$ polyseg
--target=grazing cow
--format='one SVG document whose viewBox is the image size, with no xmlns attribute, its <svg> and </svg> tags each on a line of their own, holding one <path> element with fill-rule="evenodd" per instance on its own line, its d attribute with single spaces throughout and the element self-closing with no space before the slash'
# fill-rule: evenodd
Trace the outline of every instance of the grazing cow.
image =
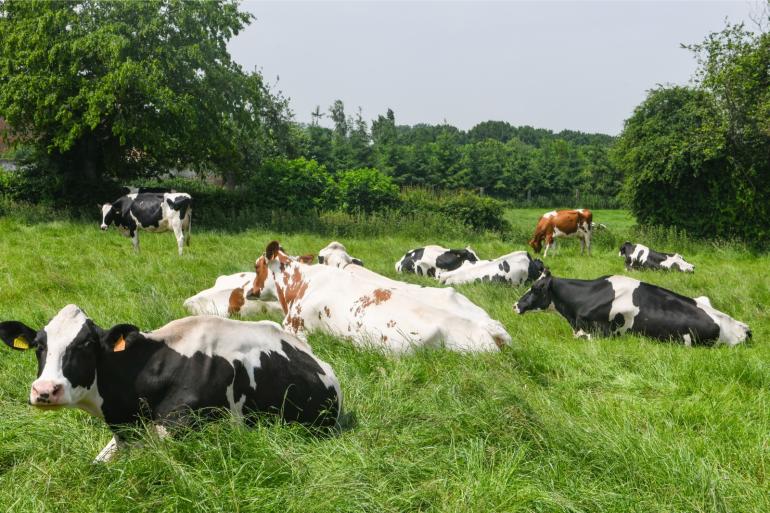
<svg viewBox="0 0 770 513">
<path fill-rule="evenodd" d="M 35 330 L 18 321 L 0 322 L 0 337 L 9 347 L 20 350 L 35 349 L 38 362 L 37 378 L 31 385 L 29 404 L 41 408 L 77 407 L 105 420 L 115 436 L 95 461 L 107 461 L 113 456 L 119 444 L 126 441 L 126 427 L 139 425 L 145 418 L 161 428 L 186 425 L 202 414 L 209 417 L 221 415 L 225 409 L 252 425 L 257 414 L 273 414 L 285 420 L 320 426 L 335 426 L 341 407 L 341 394 L 338 381 L 330 366 L 316 357 L 308 345 L 269 321 L 242 322 L 208 316 L 188 317 L 174 321 L 146 334 L 130 324 L 120 324 L 106 330 L 99 327 L 76 305 L 66 305 L 42 330 Z"/>
<path fill-rule="evenodd" d="M 349 255 L 344 245 L 336 241 L 330 243 L 318 253 L 318 262 L 321 264 L 342 268 L 350 264 L 352 264 L 363 267 L 364 265 L 362 261 Z"/>
<path fill-rule="evenodd" d="M 396 271 L 400 273 L 415 273 L 422 276 L 439 277 L 442 272 L 451 271 L 457 269 L 466 262 L 474 263 L 480 259 L 470 247 L 463 249 L 450 249 L 435 245 L 430 245 L 425 247 L 411 250 L 406 253 L 395 265 Z"/>
<path fill-rule="evenodd" d="M 568 320 L 576 337 L 584 336 L 590 339 L 590 334 L 615 335 L 629 332 L 663 340 L 681 340 L 688 346 L 695 344 L 710 345 L 721 343 L 733 346 L 752 337 L 748 326 L 713 308 L 707 297 L 689 298 L 663 288 L 620 275 L 608 276 L 593 280 L 560 279 L 553 277 L 547 269 L 542 275 L 514 306 L 514 311 L 521 314 L 531 310 L 555 309 Z"/>
<path fill-rule="evenodd" d="M 642 244 L 633 244 L 627 241 L 620 247 L 619 256 L 624 257 L 626 269 L 630 270 L 635 269 L 659 269 L 674 270 L 684 272 L 694 272 L 694 265 L 687 263 L 680 254 L 661 253 L 653 250 Z"/>
<path fill-rule="evenodd" d="M 536 253 L 540 253 L 544 239 L 547 245 L 543 256 L 547 256 L 549 246 L 556 252 L 556 238 L 577 236 L 580 240 L 581 246 L 581 255 L 587 247 L 589 256 L 591 252 L 592 214 L 589 209 L 578 209 L 576 210 L 566 210 L 552 211 L 545 214 L 539 220 L 532 238 L 528 243 Z"/>
<path fill-rule="evenodd" d="M 184 306 L 192 315 L 214 315 L 224 317 L 236 315 L 246 315 L 262 313 L 275 314 L 281 314 L 282 310 L 280 305 L 275 301 L 247 300 L 246 296 L 249 292 L 256 276 L 255 272 L 242 272 L 218 277 L 213 287 L 202 291 L 184 300 Z"/>
<path fill-rule="evenodd" d="M 139 244 L 138 233 L 140 229 L 152 232 L 161 232 L 173 230 L 178 244 L 178 253 L 182 256 L 184 243 L 190 244 L 190 229 L 192 210 L 192 199 L 190 195 L 185 193 L 134 193 L 122 196 L 113 203 L 107 203 L 101 206 L 102 216 L 101 229 L 106 231 L 110 224 L 115 224 L 124 236 L 131 237 L 135 251 L 139 252 Z"/>
<path fill-rule="evenodd" d="M 484 321 L 480 320 L 477 311 L 464 312 L 434 292 L 419 295 L 420 286 L 391 286 L 379 279 L 387 279 L 358 266 L 348 266 L 344 269 L 321 265 L 310 266 L 292 260 L 281 250 L 277 240 L 267 246 L 265 253 L 256 261 L 256 276 L 251 297 L 269 300 L 277 297 L 286 315 L 283 324 L 286 329 L 301 336 L 312 330 L 318 330 L 337 336 L 352 339 L 355 344 L 365 346 L 379 346 L 397 353 L 404 353 L 418 347 L 445 347 L 452 350 L 473 352 L 496 350 L 509 342 L 510 338 L 500 323 L 491 319 L 484 313 Z"/>
<path fill-rule="evenodd" d="M 441 284 L 453 285 L 476 282 L 494 282 L 505 283 L 518 286 L 528 281 L 535 281 L 545 269 L 543 262 L 538 259 L 534 259 L 525 251 L 516 251 L 493 260 L 480 260 L 474 264 L 466 264 L 455 270 L 442 273 L 440 279 Z"/>
</svg>

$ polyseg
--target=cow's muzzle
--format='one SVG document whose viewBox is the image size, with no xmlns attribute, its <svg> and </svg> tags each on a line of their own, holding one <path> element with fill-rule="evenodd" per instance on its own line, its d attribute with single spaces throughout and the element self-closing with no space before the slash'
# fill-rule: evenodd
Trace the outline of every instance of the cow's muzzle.
<svg viewBox="0 0 770 513">
<path fill-rule="evenodd" d="M 32 384 L 29 401 L 32 406 L 53 406 L 62 404 L 64 397 L 64 384 L 52 381 L 36 381 Z"/>
<path fill-rule="evenodd" d="M 101 230 L 104 231 L 108 229 L 108 226 L 106 224 L 102 224 L 100 227 Z"/>
<path fill-rule="evenodd" d="M 518 305 L 518 303 L 515 303 L 513 306 L 513 311 L 518 314 L 520 314 L 522 313 L 519 308 Z"/>
</svg>

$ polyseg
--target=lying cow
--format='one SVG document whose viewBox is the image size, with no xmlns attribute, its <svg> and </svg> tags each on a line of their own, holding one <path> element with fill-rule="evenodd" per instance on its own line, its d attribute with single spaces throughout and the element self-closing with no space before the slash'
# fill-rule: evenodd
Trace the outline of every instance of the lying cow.
<svg viewBox="0 0 770 513">
<path fill-rule="evenodd" d="M 314 356 L 309 346 L 270 321 L 242 322 L 206 316 L 179 319 L 146 334 L 130 324 L 117 325 L 107 330 L 101 329 L 76 305 L 67 305 L 43 329 L 35 330 L 18 321 L 0 322 L 0 337 L 9 347 L 19 350 L 36 349 L 38 376 L 31 386 L 29 403 L 39 408 L 77 407 L 104 419 L 115 436 L 95 461 L 110 460 L 120 444 L 126 441 L 124 427 L 140 425 L 144 418 L 160 427 L 184 425 L 194 417 L 191 413 L 213 416 L 226 410 L 250 423 L 256 414 L 273 414 L 285 420 L 320 426 L 334 426 L 341 409 L 341 394 L 338 380 L 329 365 Z"/>
<path fill-rule="evenodd" d="M 139 251 L 138 231 L 161 232 L 173 230 L 177 241 L 179 255 L 182 255 L 185 242 L 189 247 L 190 241 L 190 229 L 192 210 L 192 199 L 190 195 L 185 193 L 135 193 L 122 196 L 113 203 L 107 203 L 101 206 L 102 215 L 101 230 L 107 230 L 110 224 L 115 224 L 124 236 L 132 237 L 133 246 L 135 251 Z"/>
<path fill-rule="evenodd" d="M 246 298 L 256 277 L 255 272 L 242 272 L 218 277 L 213 287 L 204 290 L 186 299 L 183 304 L 187 311 L 194 315 L 212 315 L 227 317 L 238 315 L 242 316 L 262 313 L 282 315 L 282 310 L 279 304 L 273 301 L 250 300 Z"/>
<path fill-rule="evenodd" d="M 418 248 L 408 251 L 395 265 L 396 271 L 400 273 L 415 273 L 422 276 L 437 277 L 443 272 L 450 271 L 457 269 L 466 262 L 473 263 L 477 262 L 479 259 L 475 252 L 469 247 L 462 249 L 450 249 L 435 245 L 430 245 L 422 248 Z"/>
<path fill-rule="evenodd" d="M 330 243 L 318 253 L 318 262 L 321 264 L 342 268 L 350 264 L 351 264 L 363 267 L 364 265 L 362 261 L 349 255 L 344 245 L 336 241 Z"/>
<path fill-rule="evenodd" d="M 532 258 L 526 251 L 516 251 L 493 260 L 480 260 L 474 264 L 466 264 L 453 271 L 442 273 L 439 280 L 442 284 L 453 285 L 476 282 L 494 282 L 505 283 L 518 286 L 528 281 L 535 281 L 545 269 L 542 260 Z"/>
<path fill-rule="evenodd" d="M 608 276 L 593 280 L 560 279 L 553 277 L 547 269 L 542 275 L 514 306 L 514 311 L 520 314 L 533 310 L 544 310 L 554 308 L 569 322 L 576 337 L 584 336 L 590 339 L 590 334 L 615 335 L 629 332 L 663 340 L 681 340 L 688 346 L 695 344 L 710 345 L 721 343 L 733 346 L 752 337 L 748 326 L 713 308 L 706 296 L 691 299 L 663 288 L 620 275 Z"/>
<path fill-rule="evenodd" d="M 620 247 L 619 256 L 624 257 L 626 269 L 630 270 L 635 269 L 662 269 L 679 271 L 684 272 L 694 272 L 694 265 L 687 263 L 680 254 L 661 253 L 653 250 L 642 244 L 633 244 L 627 241 Z"/>
<path fill-rule="evenodd" d="M 465 313 L 454 305 L 439 301 L 440 296 L 433 292 L 419 294 L 420 286 L 391 286 L 377 280 L 370 271 L 358 266 L 347 266 L 345 270 L 323 265 L 310 266 L 292 260 L 281 250 L 277 240 L 267 246 L 265 253 L 256 261 L 256 276 L 251 297 L 269 300 L 277 298 L 286 315 L 283 324 L 286 329 L 301 336 L 309 331 L 318 330 L 337 336 L 352 339 L 355 344 L 366 346 L 379 346 L 397 353 L 404 353 L 418 347 L 441 347 L 461 351 L 493 351 L 508 343 L 510 338 L 501 325 L 484 314 L 484 320 L 479 320 L 477 311 Z"/>
<path fill-rule="evenodd" d="M 532 238 L 529 242 L 535 253 L 539 253 L 542 248 L 542 242 L 546 241 L 545 258 L 550 247 L 556 252 L 556 238 L 577 236 L 580 240 L 582 255 L 586 248 L 590 256 L 591 236 L 593 223 L 591 210 L 585 209 L 578 209 L 576 210 L 564 210 L 552 211 L 545 214 L 539 220 Z"/>
</svg>

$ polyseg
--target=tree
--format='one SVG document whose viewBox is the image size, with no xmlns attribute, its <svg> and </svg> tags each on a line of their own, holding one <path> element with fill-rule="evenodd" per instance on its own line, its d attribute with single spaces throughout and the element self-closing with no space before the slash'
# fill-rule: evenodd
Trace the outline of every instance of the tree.
<svg viewBox="0 0 770 513">
<path fill-rule="evenodd" d="M 128 178 L 178 168 L 212 169 L 224 175 L 237 173 L 251 160 L 279 150 L 285 142 L 277 139 L 289 136 L 287 103 L 269 92 L 258 73 L 246 73 L 230 58 L 226 43 L 251 21 L 252 15 L 239 11 L 235 1 L 187 2 L 180 0 L 150 0 L 139 2 L 8 0 L 0 2 L 0 111 L 18 136 L 46 151 L 68 184 L 96 184 L 106 178 Z"/>
</svg>

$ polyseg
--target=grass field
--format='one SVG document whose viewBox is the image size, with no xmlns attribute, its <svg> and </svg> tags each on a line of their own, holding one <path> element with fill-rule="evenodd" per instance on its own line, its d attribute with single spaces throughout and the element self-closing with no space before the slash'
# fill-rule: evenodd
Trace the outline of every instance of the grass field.
<svg viewBox="0 0 770 513">
<path fill-rule="evenodd" d="M 595 220 L 609 225 L 607 231 L 596 233 L 593 257 L 579 257 L 577 241 L 562 242 L 559 255 L 546 261 L 556 276 L 588 278 L 625 272 L 616 248 L 627 238 L 664 250 L 677 250 L 697 266 L 695 275 L 648 273 L 634 275 L 690 296 L 709 295 L 714 306 L 751 325 L 754 342 L 738 348 L 687 348 L 632 336 L 588 341 L 573 339 L 568 323 L 553 312 L 515 316 L 510 307 L 525 290 L 496 285 L 466 285 L 458 288 L 507 326 L 514 343 L 502 353 L 472 356 L 433 350 L 397 359 L 377 352 L 354 350 L 349 344 L 320 334 L 309 337 L 316 354 L 332 364 L 341 381 L 347 410 L 355 416 L 355 425 L 337 436 L 316 437 L 301 427 L 267 422 L 251 430 L 224 420 L 176 438 L 159 441 L 147 435 L 145 448 L 132 450 L 106 466 L 89 463 L 111 436 L 104 424 L 81 411 L 38 412 L 25 404 L 36 367 L 34 355 L 0 348 L 0 511 L 252 511 L 257 512 L 538 511 L 547 512 L 770 511 L 770 351 L 769 347 L 770 256 L 751 253 L 739 244 L 697 242 L 666 231 L 639 231 L 625 211 L 595 211 Z M 178 258 L 172 234 L 141 234 L 142 254 L 133 254 L 129 240 L 90 224 L 63 222 L 29 224 L 0 217 L 0 320 L 17 319 L 41 328 L 64 304 L 77 303 L 102 327 L 128 321 L 148 330 L 185 315 L 181 301 L 211 284 L 218 275 L 249 269 L 268 241 L 277 237 L 293 255 L 319 251 L 330 238 L 304 233 L 193 231 L 191 251 Z M 510 237 L 479 235 L 446 239 L 443 233 L 411 238 L 397 234 L 340 240 L 370 268 L 395 278 L 394 263 L 406 250 L 431 242 L 460 247 L 468 243 L 485 259 L 524 247 L 541 210 L 511 210 L 505 214 L 514 226 Z M 413 276 L 400 279 L 431 285 L 432 280 Z"/>
</svg>

